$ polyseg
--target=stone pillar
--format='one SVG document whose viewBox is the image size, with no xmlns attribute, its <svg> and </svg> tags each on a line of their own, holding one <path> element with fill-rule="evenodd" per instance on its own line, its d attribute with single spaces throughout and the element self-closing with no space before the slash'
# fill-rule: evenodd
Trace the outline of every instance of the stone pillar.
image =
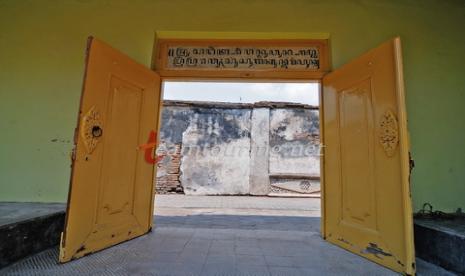
<svg viewBox="0 0 465 276">
<path fill-rule="evenodd" d="M 249 177 L 250 193 L 252 195 L 267 195 L 270 191 L 269 168 L 269 130 L 270 108 L 255 108 L 252 110 L 251 123 L 251 134 L 250 167 L 250 173 Z"/>
</svg>

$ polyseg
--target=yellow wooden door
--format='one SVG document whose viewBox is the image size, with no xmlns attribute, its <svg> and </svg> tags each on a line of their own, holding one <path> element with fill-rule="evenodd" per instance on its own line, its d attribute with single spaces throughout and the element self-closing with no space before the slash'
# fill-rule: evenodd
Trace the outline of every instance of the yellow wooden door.
<svg viewBox="0 0 465 276">
<path fill-rule="evenodd" d="M 147 233 L 151 228 L 153 216 L 153 183 L 154 165 L 144 161 L 144 151 L 139 149 L 140 144 L 145 144 L 151 130 L 156 129 L 158 124 L 158 111 L 160 107 L 160 78 L 156 73 L 135 62 L 125 55 L 95 38 L 89 38 L 87 53 L 85 77 L 81 99 L 78 127 L 75 134 L 75 146 L 65 228 L 60 246 L 60 262 L 65 262 Z"/>
<path fill-rule="evenodd" d="M 414 275 L 415 269 L 411 200 L 409 189 L 409 173 L 408 140 L 402 71 L 400 39 L 396 38 L 370 51 L 324 77 L 323 82 L 323 100 L 324 188 L 324 213 L 323 234 L 328 241 L 398 272 Z"/>
</svg>

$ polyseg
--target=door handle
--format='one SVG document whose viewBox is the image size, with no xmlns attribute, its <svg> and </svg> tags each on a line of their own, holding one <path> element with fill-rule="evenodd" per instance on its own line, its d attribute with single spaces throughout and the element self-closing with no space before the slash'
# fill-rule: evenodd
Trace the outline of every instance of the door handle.
<svg viewBox="0 0 465 276">
<path fill-rule="evenodd" d="M 91 154 L 95 149 L 97 147 L 98 143 L 101 138 L 103 134 L 103 124 L 100 113 L 94 105 L 88 111 L 82 118 L 81 127 L 80 133 L 87 152 L 87 154 Z"/>
<path fill-rule="evenodd" d="M 98 138 L 102 136 L 103 134 L 103 129 L 98 125 L 96 125 L 92 127 L 92 135 L 94 138 Z"/>
</svg>

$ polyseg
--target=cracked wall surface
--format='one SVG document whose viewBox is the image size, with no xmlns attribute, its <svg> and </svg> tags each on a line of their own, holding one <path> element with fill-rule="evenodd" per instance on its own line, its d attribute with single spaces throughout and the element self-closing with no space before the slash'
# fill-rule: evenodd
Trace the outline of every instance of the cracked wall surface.
<svg viewBox="0 0 465 276">
<path fill-rule="evenodd" d="M 156 153 L 166 155 L 157 166 L 157 193 L 183 193 L 191 195 L 242 195 L 246 194 L 261 195 L 306 194 L 319 192 L 319 120 L 317 108 L 300 104 L 263 102 L 251 104 L 173 101 L 165 101 L 162 117 L 162 126 L 160 132 L 160 145 Z"/>
</svg>

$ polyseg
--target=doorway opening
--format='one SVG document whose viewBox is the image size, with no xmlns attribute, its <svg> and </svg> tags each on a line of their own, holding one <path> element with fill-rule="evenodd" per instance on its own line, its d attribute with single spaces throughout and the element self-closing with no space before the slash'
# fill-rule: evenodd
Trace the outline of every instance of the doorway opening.
<svg viewBox="0 0 465 276">
<path fill-rule="evenodd" d="M 317 79 L 322 81 L 321 104 L 325 161 L 321 232 L 323 238 L 339 246 L 396 271 L 413 274 L 415 270 L 410 200 L 408 192 L 408 148 L 400 47 L 400 40 L 395 38 L 366 53 L 344 66 L 328 74 L 327 41 L 264 41 L 166 41 L 154 56 L 155 73 L 101 42 L 90 38 L 81 113 L 76 155 L 73 165 L 70 195 L 65 229 L 60 249 L 60 261 L 65 262 L 145 234 L 152 229 L 153 211 L 154 166 L 153 149 L 156 145 L 154 126 L 160 127 L 161 91 L 162 78 L 181 79 L 286 80 L 291 81 Z M 278 161 L 286 157 L 281 147 L 274 156 L 270 144 L 299 131 L 287 131 L 292 124 L 276 127 L 278 135 L 272 133 L 272 110 L 283 108 L 279 103 L 249 104 L 250 117 L 218 112 L 202 121 L 200 115 L 194 116 L 193 125 L 187 119 L 181 120 L 190 135 L 181 134 L 181 150 L 187 148 L 194 153 L 193 165 L 189 167 L 191 179 L 205 179 L 194 186 L 182 187 L 181 192 L 218 194 L 217 187 L 232 188 L 231 182 L 245 179 L 249 180 L 244 193 L 270 196 L 272 177 L 279 181 L 300 179 L 303 175 L 293 172 L 270 174 L 273 155 Z M 293 252 L 280 252 L 279 256 L 299 255 L 307 263 L 315 232 L 307 231 L 303 238 L 300 233 L 287 233 L 281 238 L 286 241 L 296 235 L 300 237 L 291 246 L 285 241 L 277 245 L 268 237 L 267 242 L 261 246 L 263 255 L 292 248 Z M 165 229 L 175 244 L 162 243 L 161 248 L 177 247 L 182 252 L 196 231 L 192 228 L 180 230 L 176 227 Z M 230 229 L 231 218 L 227 217 L 219 224 L 233 232 L 244 224 L 253 227 L 264 222 L 265 228 L 280 226 L 282 221 L 263 219 L 250 223 L 236 222 Z M 296 227 L 297 220 L 290 220 L 289 227 L 305 231 L 318 229 L 318 224 Z M 221 161 L 231 167 L 219 175 L 203 168 L 219 167 Z M 238 148 L 249 160 L 232 160 L 225 162 L 227 156 L 237 154 Z M 261 156 L 254 153 L 254 141 L 265 146 L 267 154 Z M 287 191 L 291 187 L 302 189 L 313 185 L 279 184 Z M 187 232 L 182 241 L 172 238 L 173 232 Z M 232 154 L 220 145 L 232 143 L 237 152 Z M 240 122 L 239 127 L 247 123 L 239 118 L 250 119 L 249 128 L 235 127 L 233 122 Z M 105 125 L 105 136 L 94 132 L 94 127 Z M 179 156 L 181 177 L 189 174 L 181 169 L 186 160 Z M 254 129 L 254 115 L 265 122 Z M 260 244 L 260 237 L 244 245 L 249 251 L 251 243 Z M 230 185 L 218 185 L 218 179 L 228 179 Z M 223 103 L 219 110 L 232 110 L 232 106 Z M 253 173 L 252 165 L 269 174 Z M 241 194 L 241 189 L 231 189 L 226 194 Z M 241 201 L 238 206 L 246 207 L 249 202 Z M 264 175 L 268 176 L 269 185 L 266 189 Z M 93 190 L 99 197 L 87 197 Z M 105 169 L 100 177 L 95 177 L 101 168 Z M 239 169 L 244 169 L 240 175 L 232 174 Z M 272 207 L 280 206 L 283 201 L 273 203 Z M 148 142 L 141 140 L 149 132 Z M 257 235 L 256 231 L 240 236 Z M 174 125 L 169 131 L 182 129 Z M 192 251 L 196 254 L 198 247 L 193 245 Z M 224 140 L 222 134 L 232 134 Z M 297 135 L 297 138 L 304 139 L 306 135 Z M 211 195 L 205 202 L 213 202 Z M 220 206 L 225 207 L 224 201 L 220 201 Z M 184 107 L 192 104 L 180 103 Z M 290 153 L 296 154 L 292 146 Z M 97 181 L 85 181 L 91 178 Z"/>
<path fill-rule="evenodd" d="M 206 220 L 214 224 L 223 221 L 235 221 L 244 225 L 255 225 L 259 230 L 263 226 L 259 221 L 264 218 L 287 226 L 286 230 L 297 230 L 287 221 L 295 221 L 294 226 L 319 226 L 319 219 L 314 221 L 310 219 L 320 217 L 320 145 L 319 96 L 320 84 L 316 82 L 287 82 L 177 81 L 169 80 L 163 82 L 163 106 L 159 134 L 158 156 L 163 156 L 156 165 L 155 185 L 156 189 L 155 210 L 155 225 L 160 222 L 164 227 L 168 217 L 171 222 L 185 221 L 187 216 L 193 225 L 204 224 Z"/>
</svg>

